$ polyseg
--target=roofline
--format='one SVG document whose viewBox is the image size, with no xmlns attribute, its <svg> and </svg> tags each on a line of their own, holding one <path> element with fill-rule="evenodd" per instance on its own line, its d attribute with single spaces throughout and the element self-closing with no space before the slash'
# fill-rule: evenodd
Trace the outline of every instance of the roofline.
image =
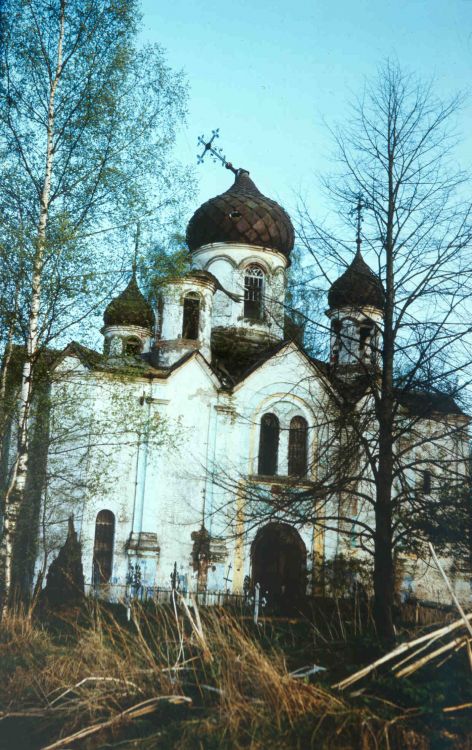
<svg viewBox="0 0 472 750">
<path fill-rule="evenodd" d="M 293 339 L 283 341 L 277 346 L 269 352 L 267 357 L 262 359 L 254 364 L 244 372 L 238 382 L 232 386 L 231 391 L 233 392 L 239 388 L 253 374 L 274 357 L 279 355 L 285 348 L 291 347 L 306 360 L 310 367 L 315 369 L 325 384 L 332 390 L 332 385 L 321 370 L 314 359 L 309 357 L 302 347 L 299 346 Z"/>
</svg>

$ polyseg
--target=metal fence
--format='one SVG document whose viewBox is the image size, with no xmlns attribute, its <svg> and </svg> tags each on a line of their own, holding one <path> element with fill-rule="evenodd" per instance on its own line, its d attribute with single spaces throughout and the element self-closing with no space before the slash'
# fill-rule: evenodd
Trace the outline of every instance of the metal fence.
<svg viewBox="0 0 472 750">
<path fill-rule="evenodd" d="M 191 592 L 184 590 L 151 586 L 141 586 L 137 587 L 121 584 L 86 585 L 87 595 L 109 602 L 120 602 L 125 603 L 135 599 L 142 602 L 147 601 L 162 604 L 172 603 L 172 592 L 175 591 L 189 603 L 193 600 L 200 606 L 227 606 L 236 607 L 240 609 L 253 607 L 251 599 L 244 595 L 231 593 L 227 591 L 209 591 Z"/>
</svg>

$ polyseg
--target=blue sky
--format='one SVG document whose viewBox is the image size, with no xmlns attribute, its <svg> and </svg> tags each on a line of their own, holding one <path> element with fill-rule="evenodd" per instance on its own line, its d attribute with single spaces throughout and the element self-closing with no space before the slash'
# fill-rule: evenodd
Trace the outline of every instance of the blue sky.
<svg viewBox="0 0 472 750">
<path fill-rule="evenodd" d="M 157 42 L 165 48 L 170 66 L 185 70 L 190 84 L 190 108 L 187 128 L 179 136 L 177 155 L 183 162 L 196 165 L 197 137 L 219 127 L 221 135 L 219 143 L 230 162 L 248 169 L 262 192 L 280 201 L 289 211 L 294 209 L 298 191 L 307 196 L 311 210 L 323 219 L 328 205 L 318 186 L 318 177 L 330 170 L 333 145 L 326 126 L 347 121 L 349 100 L 362 91 L 365 79 L 374 76 L 378 65 L 387 57 L 396 57 L 402 67 L 428 80 L 434 77 L 436 93 L 444 97 L 461 90 L 469 93 L 472 79 L 472 0 L 358 0 L 354 3 L 346 0 L 232 0 L 174 0 L 170 2 L 142 1 L 144 39 Z M 210 161 L 197 168 L 200 202 L 228 188 L 233 175 Z M 472 102 L 469 98 L 457 124 L 463 139 L 457 154 L 464 169 L 470 166 L 472 151 Z"/>
</svg>

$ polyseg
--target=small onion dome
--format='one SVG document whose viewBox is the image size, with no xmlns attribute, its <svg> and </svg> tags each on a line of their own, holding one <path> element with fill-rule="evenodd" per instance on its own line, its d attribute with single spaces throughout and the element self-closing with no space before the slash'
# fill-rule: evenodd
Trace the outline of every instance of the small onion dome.
<svg viewBox="0 0 472 750">
<path fill-rule="evenodd" d="M 289 215 L 279 204 L 263 195 L 254 184 L 247 171 L 241 169 L 237 171 L 234 183 L 226 192 L 211 199 L 200 206 L 194 214 L 187 227 L 187 242 L 191 252 L 210 243 L 222 242 L 229 243 L 241 243 L 265 247 L 289 255 L 294 246 L 294 230 Z"/>
<path fill-rule="evenodd" d="M 346 270 L 332 285 L 328 294 L 328 301 L 330 309 L 337 309 L 345 307 L 372 307 L 383 310 L 385 303 L 385 296 L 382 284 L 378 277 L 363 260 L 360 250 L 358 250 L 353 260 Z"/>
<path fill-rule="evenodd" d="M 153 327 L 154 323 L 154 319 L 153 310 L 141 292 L 137 284 L 134 274 L 125 290 L 110 302 L 103 315 L 105 326 L 119 325 L 122 326 L 137 326 L 149 329 Z"/>
</svg>

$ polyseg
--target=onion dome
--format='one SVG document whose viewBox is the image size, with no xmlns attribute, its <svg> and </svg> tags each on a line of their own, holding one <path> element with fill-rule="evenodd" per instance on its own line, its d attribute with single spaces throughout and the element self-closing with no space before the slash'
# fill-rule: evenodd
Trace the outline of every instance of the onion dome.
<svg viewBox="0 0 472 750">
<path fill-rule="evenodd" d="M 278 203 L 262 194 L 251 179 L 247 170 L 238 169 L 234 183 L 226 192 L 211 199 L 199 207 L 189 222 L 187 230 L 187 242 L 191 252 L 207 244 L 218 242 L 250 244 L 276 250 L 288 256 L 293 248 L 294 242 L 294 230 L 289 215 Z"/>
<path fill-rule="evenodd" d="M 383 310 L 385 303 L 385 293 L 380 279 L 369 267 L 363 259 L 359 249 L 353 260 L 346 270 L 332 285 L 328 294 L 328 302 L 331 309 L 346 307 L 372 307 Z"/>
<path fill-rule="evenodd" d="M 138 286 L 134 273 L 128 285 L 123 292 L 111 301 L 104 312 L 104 320 L 105 326 L 137 326 L 149 329 L 153 327 L 154 323 L 154 317 L 152 308 L 143 295 Z"/>
</svg>

